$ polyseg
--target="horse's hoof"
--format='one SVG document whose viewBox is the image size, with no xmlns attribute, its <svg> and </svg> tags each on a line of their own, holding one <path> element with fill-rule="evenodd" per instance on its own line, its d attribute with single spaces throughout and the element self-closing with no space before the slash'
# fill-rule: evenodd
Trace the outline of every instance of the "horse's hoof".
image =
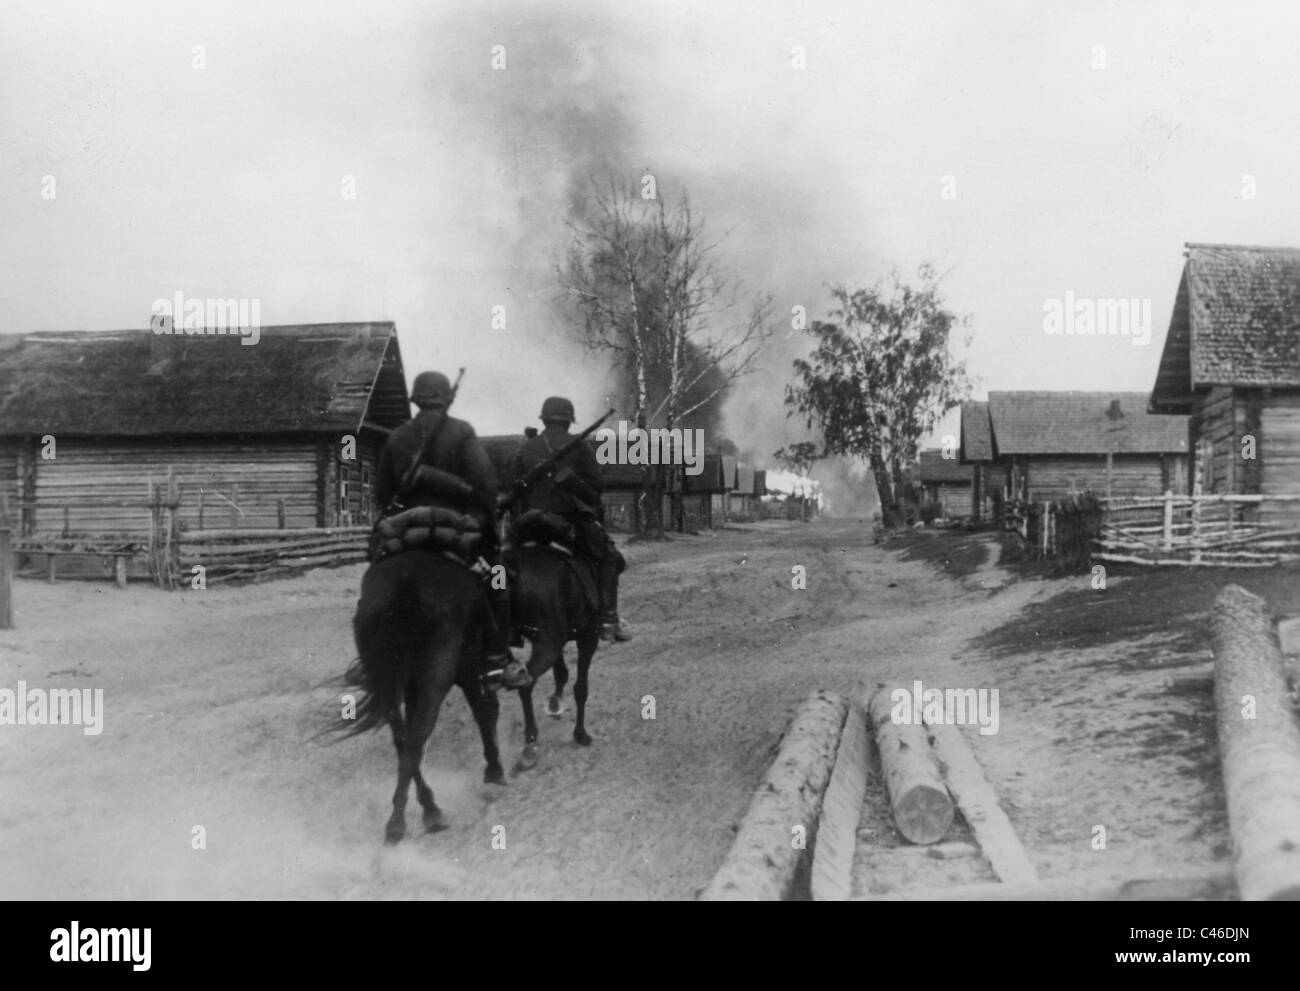
<svg viewBox="0 0 1300 991">
<path fill-rule="evenodd" d="M 517 760 L 515 767 L 516 773 L 524 771 L 530 770 L 536 766 L 538 762 L 538 753 L 536 745 L 532 743 L 525 745 Z"/>
<path fill-rule="evenodd" d="M 500 765 L 486 768 L 484 774 L 484 783 L 504 786 L 507 784 L 504 769 Z"/>
<path fill-rule="evenodd" d="M 582 746 L 589 746 L 592 742 L 592 737 L 584 730 L 576 727 L 573 736 L 575 741 Z"/>
<path fill-rule="evenodd" d="M 431 810 L 425 810 L 423 814 L 423 824 L 427 833 L 436 833 L 449 827 L 441 810 L 436 808 Z"/>
<path fill-rule="evenodd" d="M 404 838 L 406 831 L 405 822 L 402 820 L 390 820 L 386 826 L 385 835 L 385 843 L 388 845 L 394 845 Z"/>
<path fill-rule="evenodd" d="M 567 708 L 561 699 L 557 695 L 552 695 L 548 700 L 546 704 L 546 711 L 548 715 L 554 718 L 558 718 L 565 712 Z"/>
</svg>

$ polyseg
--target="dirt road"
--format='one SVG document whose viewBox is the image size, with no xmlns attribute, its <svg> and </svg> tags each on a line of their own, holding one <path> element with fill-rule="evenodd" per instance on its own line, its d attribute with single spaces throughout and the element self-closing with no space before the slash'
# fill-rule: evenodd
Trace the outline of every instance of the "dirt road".
<svg viewBox="0 0 1300 991">
<path fill-rule="evenodd" d="M 1042 874 L 1150 875 L 1169 863 L 1204 863 L 1222 856 L 1223 821 L 1216 811 L 1208 696 L 1160 693 L 1158 672 L 1102 673 L 1077 651 L 1011 651 L 971 646 L 1044 597 L 1084 588 L 1085 579 L 1018 580 L 986 563 L 963 576 L 875 545 L 861 520 L 774 524 L 626 546 L 625 613 L 638 636 L 630 643 L 600 649 L 593 666 L 588 749 L 571 742 L 572 709 L 557 721 L 543 717 L 539 767 L 518 776 L 510 768 L 523 740 L 516 696 L 502 692 L 501 742 L 511 779 L 505 789 L 484 785 L 477 733 L 461 696 L 451 696 L 434 734 L 424 767 L 453 828 L 381 847 L 396 767 L 386 733 L 327 745 L 310 737 L 337 708 L 338 690 L 322 683 L 343 671 L 353 654 L 349 627 L 362 567 L 322 570 L 288 581 L 167 595 L 147 585 L 18 582 L 14 630 L 0 634 L 0 686 L 103 688 L 103 732 L 92 737 L 76 726 L 0 727 L 0 896 L 8 898 L 692 898 L 717 868 L 792 712 L 814 687 L 853 692 L 882 678 L 921 679 L 927 686 L 1001 688 L 1000 730 L 972 741 Z M 879 865 L 871 885 L 906 884 L 938 869 L 902 857 Z M 1100 854 L 1090 843 L 1096 823 L 1110 828 L 1110 847 Z M 807 590 L 791 588 L 794 566 L 807 568 Z M 642 718 L 652 695 L 655 719 Z"/>
</svg>

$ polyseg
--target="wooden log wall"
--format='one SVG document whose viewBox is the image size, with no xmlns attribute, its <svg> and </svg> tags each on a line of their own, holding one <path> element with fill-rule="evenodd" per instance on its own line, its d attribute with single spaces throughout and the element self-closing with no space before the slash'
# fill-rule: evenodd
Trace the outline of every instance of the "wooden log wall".
<svg viewBox="0 0 1300 991">
<path fill-rule="evenodd" d="M 1100 497 L 1107 494 L 1107 457 L 1103 454 L 1070 456 L 1030 456 L 1027 462 L 1027 483 L 1032 501 L 1054 500 L 1072 493 L 1091 491 Z M 1159 495 L 1165 491 L 1165 472 L 1161 454 L 1118 454 L 1114 456 L 1110 480 L 1112 496 Z M 1168 455 L 1164 457 L 1186 457 L 1182 455 Z"/>
<path fill-rule="evenodd" d="M 1260 471 L 1259 492 L 1266 495 L 1300 494 L 1300 390 L 1288 391 L 1276 390 L 1260 403 L 1260 434 L 1257 453 Z M 1300 504 L 1263 503 L 1260 509 L 1259 519 L 1267 523 L 1300 525 Z"/>
<path fill-rule="evenodd" d="M 318 474 L 315 445 L 311 442 L 252 440 L 246 443 L 154 440 L 99 442 L 78 438 L 59 439 L 54 460 L 35 459 L 35 533 L 62 533 L 66 525 L 70 532 L 143 536 L 149 533 L 151 521 L 148 506 L 150 480 L 165 481 L 170 473 L 179 494 L 178 525 L 190 529 L 206 526 L 230 524 L 239 528 L 278 527 L 282 505 L 286 528 L 315 526 L 318 521 Z"/>
</svg>

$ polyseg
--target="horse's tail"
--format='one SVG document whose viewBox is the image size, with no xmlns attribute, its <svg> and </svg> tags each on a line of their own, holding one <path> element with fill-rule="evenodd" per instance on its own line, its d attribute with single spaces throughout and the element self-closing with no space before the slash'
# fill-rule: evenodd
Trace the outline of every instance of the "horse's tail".
<svg viewBox="0 0 1300 991">
<path fill-rule="evenodd" d="M 359 655 L 352 663 L 344 676 L 345 684 L 360 689 L 354 718 L 340 717 L 337 728 L 346 736 L 357 735 L 382 726 L 393 712 L 399 711 L 420 645 L 428 639 L 428 622 L 421 613 L 420 588 L 416 578 L 409 574 L 393 575 L 391 596 L 386 603 L 362 604 L 354 620 L 354 633 Z"/>
</svg>

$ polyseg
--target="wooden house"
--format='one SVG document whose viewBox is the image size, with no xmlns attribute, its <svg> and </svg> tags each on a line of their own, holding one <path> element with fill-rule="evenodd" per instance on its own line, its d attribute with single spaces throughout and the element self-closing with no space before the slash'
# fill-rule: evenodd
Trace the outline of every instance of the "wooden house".
<svg viewBox="0 0 1300 991">
<path fill-rule="evenodd" d="M 755 493 L 755 468 L 736 462 L 734 482 L 728 494 L 728 519 L 740 521 L 748 521 L 755 518 L 758 497 Z"/>
<path fill-rule="evenodd" d="M 977 520 L 991 519 L 995 514 L 997 502 L 1001 495 L 1001 481 L 990 484 L 993 474 L 993 441 L 987 401 L 968 401 L 961 404 L 961 423 L 958 462 L 971 467 L 971 515 Z"/>
<path fill-rule="evenodd" d="M 993 449 L 991 477 L 1010 498 L 1045 501 L 1088 490 L 1099 496 L 1155 496 L 1170 488 L 1179 492 L 1187 485 L 1187 418 L 1157 416 L 1147 412 L 1148 395 L 1141 393 L 1077 392 L 990 392 L 988 406 Z"/>
<path fill-rule="evenodd" d="M 246 345 L 239 336 L 155 335 L 151 331 L 30 333 L 0 337 L 0 493 L 6 497 L 21 537 L 141 538 L 150 532 L 152 494 L 169 491 L 179 528 L 303 528 L 369 524 L 374 514 L 373 477 L 379 451 L 389 431 L 411 417 L 402 362 L 393 323 L 338 323 L 261 328 L 259 343 Z"/>
<path fill-rule="evenodd" d="M 723 520 L 721 497 L 725 491 L 721 456 L 716 454 L 704 454 L 702 460 L 702 469 L 699 475 L 683 474 L 683 529 L 689 532 L 714 527 Z"/>
<path fill-rule="evenodd" d="M 1185 262 L 1149 408 L 1175 422 L 1186 422 L 1188 448 L 1193 454 L 1193 471 L 1182 491 L 1190 492 L 1198 477 L 1204 494 L 1300 495 L 1300 249 L 1188 243 Z M 1300 514 L 1300 505 L 1265 501 L 1258 514 L 1266 522 L 1294 521 Z"/>
<path fill-rule="evenodd" d="M 973 515 L 972 492 L 973 466 L 963 463 L 957 458 L 944 458 L 941 449 L 931 449 L 920 452 L 918 479 L 925 500 L 938 502 L 942 508 L 942 516 L 950 518 L 959 518 Z"/>
</svg>

